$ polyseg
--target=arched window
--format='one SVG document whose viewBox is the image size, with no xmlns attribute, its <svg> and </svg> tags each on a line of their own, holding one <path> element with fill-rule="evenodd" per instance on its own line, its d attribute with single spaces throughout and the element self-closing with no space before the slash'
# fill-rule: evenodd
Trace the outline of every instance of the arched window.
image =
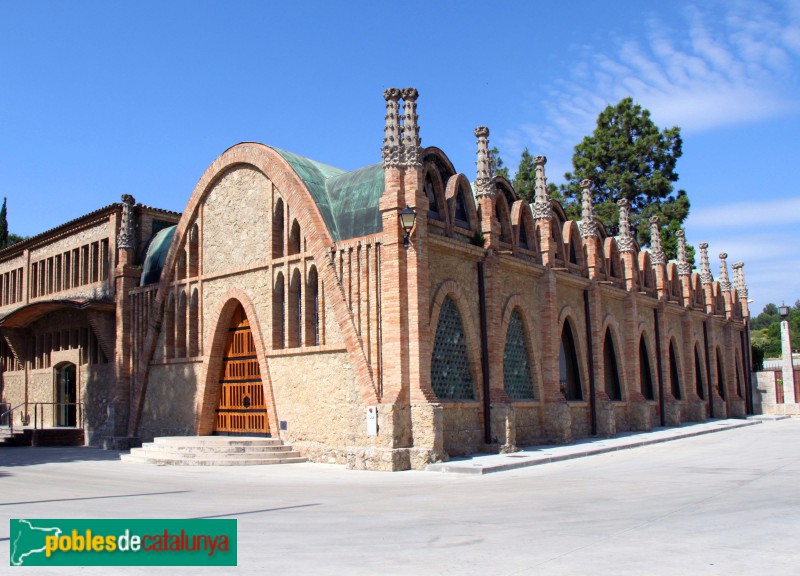
<svg viewBox="0 0 800 576">
<path fill-rule="evenodd" d="M 288 255 L 293 255 L 301 253 L 301 242 L 302 238 L 299 224 L 295 218 L 292 222 L 288 244 L 287 251 Z"/>
<path fill-rule="evenodd" d="M 189 254 L 189 272 L 188 270 L 189 277 L 196 277 L 199 273 L 199 229 L 196 223 L 190 229 L 188 246 Z"/>
<path fill-rule="evenodd" d="M 318 275 L 315 267 L 311 266 L 308 272 L 305 295 L 305 332 L 305 346 L 317 346 L 320 344 L 319 339 L 319 298 Z"/>
<path fill-rule="evenodd" d="M 288 336 L 287 347 L 291 348 L 301 346 L 302 342 L 302 293 L 302 281 L 300 271 L 296 268 L 292 274 L 289 288 L 288 309 Z"/>
<path fill-rule="evenodd" d="M 681 400 L 680 378 L 677 359 L 674 347 L 674 343 L 670 341 L 669 352 L 670 373 L 671 389 L 673 397 L 677 400 Z"/>
<path fill-rule="evenodd" d="M 643 396 L 648 400 L 654 400 L 655 396 L 648 351 L 644 336 L 640 337 L 639 354 L 640 380 L 640 389 Z"/>
<path fill-rule="evenodd" d="M 169 297 L 165 318 L 165 323 L 164 356 L 166 359 L 173 358 L 175 352 L 174 348 L 175 342 L 175 301 L 174 294 L 171 293 Z"/>
<path fill-rule="evenodd" d="M 498 196 L 495 202 L 495 216 L 498 221 L 500 226 L 499 235 L 499 241 L 506 243 L 511 244 L 512 240 L 510 236 L 508 212 L 504 203 L 498 194 Z"/>
<path fill-rule="evenodd" d="M 272 227 L 272 258 L 279 258 L 284 256 L 284 205 L 282 199 L 278 198 L 276 202 L 273 214 Z"/>
<path fill-rule="evenodd" d="M 569 320 L 564 322 L 561 338 L 559 361 L 560 387 L 562 392 L 568 401 L 579 401 L 583 399 L 582 388 L 576 348 Z"/>
<path fill-rule="evenodd" d="M 510 318 L 506 338 L 503 363 L 504 375 L 504 390 L 511 400 L 535 399 L 535 394 L 532 379 L 529 358 L 530 358 L 521 315 L 518 310 L 514 310 Z"/>
<path fill-rule="evenodd" d="M 189 347 L 188 356 L 193 357 L 200 355 L 199 344 L 199 314 L 198 293 L 197 288 L 193 288 L 189 308 Z"/>
<path fill-rule="evenodd" d="M 701 399 L 705 399 L 704 391 L 705 389 L 703 381 L 702 373 L 702 368 L 699 351 L 697 345 L 695 345 L 694 353 L 695 359 L 695 377 L 696 393 Z"/>
<path fill-rule="evenodd" d="M 518 243 L 519 247 L 526 249 L 530 249 L 528 238 L 528 232 L 526 226 L 526 222 L 525 218 L 521 214 L 519 222 L 519 236 Z"/>
<path fill-rule="evenodd" d="M 176 331 L 175 357 L 186 357 L 186 338 L 187 332 L 186 328 L 187 312 L 187 304 L 185 291 L 181 289 L 178 294 L 178 303 L 175 323 Z"/>
<path fill-rule="evenodd" d="M 187 262 L 185 249 L 181 249 L 179 252 L 176 267 L 175 280 L 184 280 L 186 277 L 186 266 Z"/>
<path fill-rule="evenodd" d="M 459 185 L 456 197 L 455 215 L 456 224 L 463 228 L 469 229 L 470 228 L 468 211 L 466 201 L 464 186 Z"/>
<path fill-rule="evenodd" d="M 434 393 L 441 399 L 474 399 L 474 387 L 470 366 L 465 335 L 460 314 L 454 302 L 449 297 L 445 297 L 441 307 L 435 337 L 431 365 L 431 382 Z"/>
<path fill-rule="evenodd" d="M 725 379 L 720 349 L 718 348 L 716 352 L 717 376 L 718 392 L 721 398 L 726 399 Z"/>
<path fill-rule="evenodd" d="M 430 171 L 425 174 L 424 188 L 429 204 L 428 216 L 433 219 L 440 219 L 434 183 Z"/>
<path fill-rule="evenodd" d="M 285 324 L 284 317 L 285 296 L 284 289 L 284 276 L 280 271 L 276 277 L 275 283 L 272 296 L 272 331 L 273 349 L 283 349 L 285 344 L 284 329 Z"/>
<path fill-rule="evenodd" d="M 606 393 L 611 400 L 622 400 L 621 387 L 616 355 L 611 333 L 610 328 L 606 330 L 604 346 L 604 365 L 605 387 Z"/>
</svg>

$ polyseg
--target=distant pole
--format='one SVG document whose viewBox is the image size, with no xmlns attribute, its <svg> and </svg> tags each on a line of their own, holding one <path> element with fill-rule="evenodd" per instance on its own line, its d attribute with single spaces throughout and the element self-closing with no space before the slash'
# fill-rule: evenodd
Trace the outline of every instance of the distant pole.
<svg viewBox="0 0 800 576">
<path fill-rule="evenodd" d="M 782 364 L 784 403 L 796 403 L 794 382 L 793 359 L 788 318 L 789 312 L 789 308 L 783 304 L 779 307 L 779 311 L 782 318 L 781 326 Z"/>
</svg>

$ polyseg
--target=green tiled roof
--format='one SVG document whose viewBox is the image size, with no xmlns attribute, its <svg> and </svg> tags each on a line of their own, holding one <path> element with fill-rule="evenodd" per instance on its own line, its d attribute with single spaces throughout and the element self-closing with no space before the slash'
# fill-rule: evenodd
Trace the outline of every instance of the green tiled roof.
<svg viewBox="0 0 800 576">
<path fill-rule="evenodd" d="M 143 265 L 143 269 L 140 284 L 142 286 L 158 282 L 177 226 L 171 226 L 161 230 L 153 236 L 148 247 Z"/>
<path fill-rule="evenodd" d="M 334 240 L 338 241 L 373 234 L 382 230 L 382 222 L 379 207 L 379 202 L 385 186 L 383 165 L 380 163 L 348 172 L 277 148 L 272 148 L 277 152 L 289 163 L 308 188 Z"/>
</svg>

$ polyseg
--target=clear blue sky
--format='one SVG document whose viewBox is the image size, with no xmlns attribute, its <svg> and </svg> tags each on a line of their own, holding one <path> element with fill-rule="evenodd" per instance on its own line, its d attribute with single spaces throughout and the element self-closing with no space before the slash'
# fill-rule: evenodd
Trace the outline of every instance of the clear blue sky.
<svg viewBox="0 0 800 576">
<path fill-rule="evenodd" d="M 591 131 L 601 109 L 629 94 L 650 111 L 658 126 L 681 126 L 685 155 L 678 161 L 679 187 L 688 191 L 693 207 L 686 226 L 689 243 L 709 242 L 714 275 L 718 274 L 716 254 L 728 251 L 730 264 L 743 259 L 755 314 L 767 303 L 800 299 L 800 257 L 798 253 L 800 137 L 800 2 L 733 1 L 431 2 L 212 2 L 198 0 L 179 2 L 0 2 L 0 195 L 8 197 L 10 231 L 32 236 L 132 193 L 141 203 L 181 211 L 204 169 L 225 149 L 241 141 L 262 141 L 348 170 L 380 161 L 385 87 L 418 87 L 422 144 L 442 147 L 461 172 L 474 179 L 474 126 L 485 125 L 513 173 L 523 146 L 548 157 L 548 180 L 559 184 L 570 165 L 573 146 Z"/>
</svg>

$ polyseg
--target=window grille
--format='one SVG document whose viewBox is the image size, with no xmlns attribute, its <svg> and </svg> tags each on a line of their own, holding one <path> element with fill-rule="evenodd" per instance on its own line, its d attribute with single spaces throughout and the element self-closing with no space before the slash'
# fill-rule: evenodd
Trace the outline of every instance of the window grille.
<svg viewBox="0 0 800 576">
<path fill-rule="evenodd" d="M 431 381 L 434 392 L 441 399 L 474 399 L 474 392 L 473 381 L 470 369 L 466 342 L 460 315 L 453 301 L 447 296 L 442 305 L 435 337 L 431 368 Z"/>
<path fill-rule="evenodd" d="M 535 394 L 532 382 L 528 351 L 524 335 L 523 323 L 519 312 L 515 310 L 512 314 L 509 322 L 504 353 L 504 388 L 506 393 L 511 400 L 535 399 Z"/>
</svg>

